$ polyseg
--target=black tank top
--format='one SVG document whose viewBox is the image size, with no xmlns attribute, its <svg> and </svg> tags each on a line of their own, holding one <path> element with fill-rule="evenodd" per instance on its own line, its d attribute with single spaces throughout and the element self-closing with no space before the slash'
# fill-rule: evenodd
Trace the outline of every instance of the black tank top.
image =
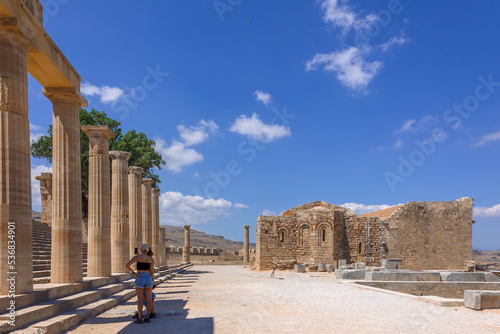
<svg viewBox="0 0 500 334">
<path fill-rule="evenodd" d="M 137 270 L 149 270 L 150 268 L 150 263 L 144 262 L 137 262 Z"/>
</svg>

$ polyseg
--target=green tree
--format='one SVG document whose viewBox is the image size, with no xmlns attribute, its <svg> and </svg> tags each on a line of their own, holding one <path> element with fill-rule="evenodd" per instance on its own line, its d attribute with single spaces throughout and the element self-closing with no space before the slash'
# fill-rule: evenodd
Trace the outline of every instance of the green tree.
<svg viewBox="0 0 500 334">
<path fill-rule="evenodd" d="M 110 150 L 126 151 L 131 153 L 131 157 L 129 160 L 129 166 L 138 166 L 144 169 L 143 177 L 148 177 L 154 180 L 153 187 L 157 187 L 161 182 L 158 175 L 154 174 L 154 167 L 160 169 L 165 163 L 160 154 L 155 151 L 156 143 L 152 140 L 147 138 L 146 134 L 134 130 L 130 130 L 123 135 L 120 127 L 121 123 L 106 116 L 106 112 L 101 112 L 94 109 L 88 111 L 81 107 L 79 115 L 81 125 L 107 125 L 114 133 L 116 137 L 109 140 Z M 89 155 L 89 137 L 82 131 L 80 130 L 82 186 L 82 210 L 85 218 L 87 216 L 88 200 L 88 177 Z M 49 125 L 48 134 L 42 136 L 31 144 L 31 153 L 33 157 L 38 158 L 45 159 L 52 163 L 52 125 Z"/>
</svg>

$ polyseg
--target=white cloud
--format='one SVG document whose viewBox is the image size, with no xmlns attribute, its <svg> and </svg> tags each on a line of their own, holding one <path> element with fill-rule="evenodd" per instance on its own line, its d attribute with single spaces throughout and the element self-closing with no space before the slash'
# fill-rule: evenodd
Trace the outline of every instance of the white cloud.
<svg viewBox="0 0 500 334">
<path fill-rule="evenodd" d="M 493 133 L 492 133 L 482 136 L 482 137 L 479 141 L 474 144 L 475 147 L 479 147 L 484 145 L 490 142 L 500 140 L 500 131 L 497 132 Z"/>
<path fill-rule="evenodd" d="M 230 201 L 223 199 L 204 198 L 200 196 L 196 196 L 184 195 L 179 192 L 166 192 L 160 195 L 160 212 L 161 224 L 176 225 L 182 225 L 186 224 L 195 225 L 203 224 L 221 217 L 227 217 L 231 216 L 230 208 L 242 208 L 243 204 L 238 203 L 233 205 Z"/>
<path fill-rule="evenodd" d="M 265 105 L 267 106 L 271 101 L 271 96 L 269 93 L 258 90 L 254 92 L 255 97 L 256 95 L 256 100 L 261 102 Z"/>
<path fill-rule="evenodd" d="M 171 170 L 175 173 L 178 173 L 182 171 L 183 167 L 188 166 L 203 160 L 203 155 L 195 150 L 194 149 L 186 148 L 186 145 L 174 139 L 172 140 L 172 144 L 169 146 L 167 142 L 160 138 L 155 138 L 156 146 L 156 151 L 161 154 L 162 158 L 165 160 L 167 169 Z"/>
<path fill-rule="evenodd" d="M 246 136 L 259 142 L 268 143 L 272 141 L 286 136 L 290 136 L 291 132 L 289 127 L 282 125 L 271 125 L 263 123 L 260 119 L 258 115 L 254 113 L 251 118 L 247 117 L 246 115 L 242 115 L 236 119 L 234 123 L 230 129 L 230 131 Z"/>
<path fill-rule="evenodd" d="M 401 36 L 393 36 L 388 42 L 384 43 L 379 46 L 383 51 L 388 51 L 392 46 L 396 45 L 401 46 L 411 41 L 409 40 L 411 39 L 407 38 L 404 34 L 399 35 Z"/>
<path fill-rule="evenodd" d="M 241 209 L 248 208 L 250 207 L 246 205 L 241 203 L 235 203 L 234 207 L 237 209 Z"/>
<path fill-rule="evenodd" d="M 116 87 L 112 87 L 104 85 L 99 87 L 88 82 L 84 82 L 81 87 L 81 91 L 84 95 L 93 96 L 99 96 L 101 103 L 110 103 L 118 101 L 121 98 L 125 96 L 124 91 L 120 88 Z"/>
<path fill-rule="evenodd" d="M 218 132 L 219 128 L 215 122 L 211 120 L 206 121 L 202 120 L 195 126 L 191 126 L 187 127 L 181 124 L 176 127 L 180 134 L 180 137 L 184 140 L 185 146 L 190 146 L 202 143 L 208 139 L 210 135 Z"/>
<path fill-rule="evenodd" d="M 275 211 L 264 209 L 262 213 L 262 215 L 267 216 L 272 216 L 276 215 L 276 211 Z"/>
<path fill-rule="evenodd" d="M 396 131 L 399 132 L 403 132 L 411 130 L 413 125 L 416 121 L 417 120 L 412 119 L 410 120 L 405 121 L 401 128 L 398 130 Z"/>
<path fill-rule="evenodd" d="M 41 173 L 51 173 L 52 171 L 52 166 L 38 165 L 32 165 L 31 168 L 31 187 L 32 201 L 32 205 L 34 210 L 40 210 L 41 201 L 40 186 L 40 181 L 36 180 L 35 177 L 41 175 Z"/>
<path fill-rule="evenodd" d="M 379 72 L 383 65 L 383 63 L 379 61 L 367 62 L 364 57 L 371 51 L 369 47 L 360 48 L 354 47 L 350 47 L 346 49 L 333 52 L 329 54 L 316 54 L 314 58 L 306 63 L 306 71 L 315 70 L 320 65 L 324 65 L 324 70 L 334 72 L 341 84 L 351 89 L 366 92 L 367 86 Z"/>
<path fill-rule="evenodd" d="M 395 206 L 397 205 L 384 205 L 386 204 L 378 205 L 370 205 L 355 203 L 343 203 L 345 204 L 340 204 L 341 207 L 349 208 L 353 211 L 358 215 L 360 215 L 384 209 Z"/>
<path fill-rule="evenodd" d="M 500 217 L 500 204 L 498 204 L 491 207 L 475 207 L 473 210 L 473 214 L 478 217 Z"/>
<path fill-rule="evenodd" d="M 333 24 L 337 28 L 341 28 L 343 36 L 351 30 L 357 30 L 368 29 L 380 18 L 373 14 L 369 14 L 363 17 L 356 13 L 350 6 L 346 5 L 350 0 L 324 0 L 321 6 L 324 11 L 323 20 L 328 23 L 329 22 Z"/>
<path fill-rule="evenodd" d="M 396 150 L 401 149 L 403 142 L 400 138 L 394 145 L 393 148 Z"/>
<path fill-rule="evenodd" d="M 30 123 L 29 122 L 30 134 L 30 143 L 34 141 L 37 141 L 44 133 L 39 132 L 42 131 L 43 131 L 43 127 Z"/>
</svg>

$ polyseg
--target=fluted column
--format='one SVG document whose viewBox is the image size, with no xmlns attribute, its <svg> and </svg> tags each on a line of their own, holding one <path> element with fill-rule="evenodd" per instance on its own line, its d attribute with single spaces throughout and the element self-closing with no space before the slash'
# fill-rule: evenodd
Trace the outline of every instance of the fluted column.
<svg viewBox="0 0 500 334">
<path fill-rule="evenodd" d="M 81 128 L 89 137 L 89 207 L 88 230 L 88 246 L 87 277 L 103 277 L 111 275 L 111 237 L 110 214 L 110 192 L 109 139 L 114 137 L 114 133 L 106 126 L 85 125 Z"/>
<path fill-rule="evenodd" d="M 147 243 L 151 248 L 153 243 L 152 232 L 152 217 L 151 194 L 151 186 L 154 181 L 150 178 L 144 178 L 142 186 L 142 235 L 143 243 Z"/>
<path fill-rule="evenodd" d="M 139 248 L 143 242 L 142 239 L 142 178 L 143 168 L 135 166 L 130 166 L 128 170 L 129 202 L 129 235 L 130 253 L 130 257 L 134 257 L 135 248 Z"/>
<path fill-rule="evenodd" d="M 245 225 L 244 228 L 244 257 L 243 262 L 248 263 L 249 261 L 249 225 Z"/>
<path fill-rule="evenodd" d="M 160 241 L 161 243 L 160 235 L 159 212 L 159 199 L 160 189 L 154 187 L 151 191 L 151 214 L 152 220 L 151 218 L 152 224 L 152 248 L 153 252 L 158 260 L 162 260 L 158 257 L 160 254 Z M 159 266 L 161 261 L 155 264 Z"/>
<path fill-rule="evenodd" d="M 33 288 L 32 259 L 32 230 L 31 207 L 30 160 L 30 145 L 28 112 L 27 71 L 27 60 L 28 42 L 19 34 L 12 31 L 7 27 L 0 27 L 0 217 L 1 221 L 0 250 L 0 294 L 7 294 L 9 290 L 8 278 L 15 275 L 15 294 L 32 292 Z M 7 256 L 15 256 L 15 266 L 10 267 L 9 262 L 14 259 Z"/>
<path fill-rule="evenodd" d="M 167 265 L 166 246 L 166 231 L 165 227 L 161 227 L 160 230 L 160 252 L 161 266 L 165 266 Z"/>
<path fill-rule="evenodd" d="M 190 254 L 191 250 L 190 243 L 190 225 L 184 225 L 185 232 L 184 239 L 183 255 L 182 260 L 183 263 L 189 263 L 190 261 Z"/>
<path fill-rule="evenodd" d="M 111 267 L 112 273 L 121 273 L 126 271 L 125 265 L 130 258 L 129 229 L 129 200 L 128 177 L 128 160 L 131 155 L 129 152 L 117 151 L 110 151 L 109 154 L 112 160 L 112 190 L 111 194 L 112 198 L 111 205 Z"/>
</svg>

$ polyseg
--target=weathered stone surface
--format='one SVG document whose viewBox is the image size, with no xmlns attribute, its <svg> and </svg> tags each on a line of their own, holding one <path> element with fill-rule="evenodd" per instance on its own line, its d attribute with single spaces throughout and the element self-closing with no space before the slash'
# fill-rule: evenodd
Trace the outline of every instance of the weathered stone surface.
<svg viewBox="0 0 500 334">
<path fill-rule="evenodd" d="M 477 272 L 443 272 L 439 275 L 441 275 L 441 279 L 442 281 L 463 282 L 485 282 L 485 273 Z"/>
<path fill-rule="evenodd" d="M 249 225 L 245 225 L 244 228 L 244 242 L 243 255 L 244 257 L 243 262 L 248 263 L 250 258 L 249 245 Z"/>
<path fill-rule="evenodd" d="M 362 262 L 356 262 L 354 268 L 357 270 L 364 270 L 365 268 L 365 264 Z"/>
<path fill-rule="evenodd" d="M 403 260 L 401 259 L 395 258 L 391 258 L 386 262 L 386 266 L 384 266 L 388 269 L 399 269 L 399 266 L 402 264 Z"/>
<path fill-rule="evenodd" d="M 359 270 L 339 269 L 335 269 L 335 278 L 340 279 L 341 279 L 364 280 L 367 273 L 363 270 Z"/>
<path fill-rule="evenodd" d="M 41 207 L 41 222 L 51 226 L 52 222 L 52 173 L 42 173 L 34 178 L 40 182 Z M 31 195 L 36 196 L 35 193 Z"/>
<path fill-rule="evenodd" d="M 189 263 L 190 261 L 190 255 L 191 251 L 190 242 L 190 225 L 184 225 L 185 231 L 185 237 L 182 256 L 182 262 L 185 263 Z"/>
<path fill-rule="evenodd" d="M 151 247 L 153 243 L 152 224 L 152 217 L 151 194 L 151 187 L 154 181 L 150 178 L 144 178 L 142 181 L 142 235 L 143 243 L 147 243 Z"/>
<path fill-rule="evenodd" d="M 464 306 L 470 308 L 477 310 L 486 309 L 500 309 L 500 291 L 476 290 L 464 290 Z"/>
<path fill-rule="evenodd" d="M 486 274 L 485 272 L 485 281 L 488 282 L 500 282 L 500 277 L 491 272 L 487 272 Z"/>
<path fill-rule="evenodd" d="M 295 264 L 294 267 L 295 272 L 300 273 L 305 273 L 306 271 L 306 265 L 302 264 Z"/>
<path fill-rule="evenodd" d="M 151 248 L 156 257 L 155 256 L 155 260 L 157 266 L 163 265 L 161 263 L 163 260 L 161 256 L 161 242 L 160 229 L 159 204 L 160 188 L 152 188 L 151 191 L 151 221 L 152 243 Z"/>
<path fill-rule="evenodd" d="M 130 166 L 128 170 L 129 202 L 129 235 L 130 253 L 130 257 L 133 257 L 135 252 L 135 248 L 139 248 L 143 242 L 142 233 L 142 178 L 143 168 L 135 166 Z"/>
</svg>

